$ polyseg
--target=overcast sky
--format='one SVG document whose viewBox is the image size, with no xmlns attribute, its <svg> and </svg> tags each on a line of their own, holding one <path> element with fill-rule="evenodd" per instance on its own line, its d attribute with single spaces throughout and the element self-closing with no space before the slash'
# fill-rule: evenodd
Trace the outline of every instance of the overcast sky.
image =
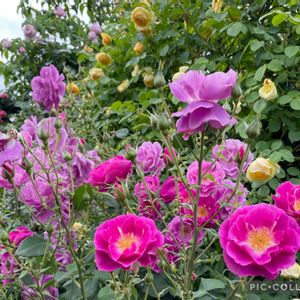
<svg viewBox="0 0 300 300">
<path fill-rule="evenodd" d="M 4 6 L 2 2 L 0 13 L 0 42 L 3 38 L 7 38 L 11 39 L 13 38 L 22 37 L 23 36 L 21 28 L 22 21 L 22 17 L 21 16 L 17 14 L 16 10 L 19 3 L 19 0 L 5 0 L 5 2 Z M 3 81 L 0 75 L 0 91 L 4 88 L 3 85 Z M 3 1 L 4 3 L 4 0 L 0 0 Z"/>
</svg>

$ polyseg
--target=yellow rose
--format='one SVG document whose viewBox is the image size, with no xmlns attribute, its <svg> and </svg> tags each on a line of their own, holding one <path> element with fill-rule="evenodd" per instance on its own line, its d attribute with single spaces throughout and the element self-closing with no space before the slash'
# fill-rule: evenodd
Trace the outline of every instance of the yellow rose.
<svg viewBox="0 0 300 300">
<path fill-rule="evenodd" d="M 185 74 L 185 72 L 190 68 L 187 66 L 183 66 L 179 68 L 179 72 L 175 73 L 172 78 L 172 81 L 178 80 L 181 76 Z"/>
<path fill-rule="evenodd" d="M 276 173 L 279 170 L 279 166 L 271 161 L 270 159 L 266 159 L 261 157 L 259 157 L 251 163 L 247 170 L 246 175 L 246 176 L 249 181 L 256 182 L 264 182 L 269 180 L 273 178 Z"/>
<path fill-rule="evenodd" d="M 136 7 L 132 12 L 131 16 L 131 20 L 135 23 L 136 26 L 144 28 L 149 27 L 153 21 L 153 14 L 149 11 L 143 7 Z"/>
<path fill-rule="evenodd" d="M 294 265 L 288 268 L 281 271 L 281 276 L 286 278 L 293 279 L 299 279 L 300 277 L 300 268 L 299 264 L 295 263 Z"/>
<path fill-rule="evenodd" d="M 155 78 L 153 74 L 146 74 L 144 77 L 143 81 L 146 87 L 151 88 L 152 88 L 154 84 L 154 80 Z"/>
<path fill-rule="evenodd" d="M 119 84 L 117 88 L 118 92 L 123 93 L 129 86 L 129 80 L 127 79 L 123 81 L 122 81 L 120 85 Z"/>
<path fill-rule="evenodd" d="M 133 50 L 135 51 L 136 55 L 138 55 L 142 54 L 144 50 L 144 46 L 143 43 L 139 42 L 138 41 L 135 45 Z"/>
<path fill-rule="evenodd" d="M 100 68 L 92 68 L 89 72 L 90 77 L 94 80 L 97 80 L 103 78 L 105 76 L 103 70 Z"/>
<path fill-rule="evenodd" d="M 265 79 L 264 82 L 263 86 L 259 89 L 259 96 L 264 99 L 268 101 L 271 100 L 275 99 L 278 96 L 276 87 L 274 83 L 269 79 Z"/>
<path fill-rule="evenodd" d="M 110 65 L 112 63 L 112 59 L 110 55 L 106 53 L 102 52 L 101 52 L 97 54 L 96 53 L 96 58 L 97 62 L 102 64 L 105 65 Z"/>
<path fill-rule="evenodd" d="M 102 40 L 103 45 L 107 46 L 111 44 L 112 43 L 112 39 L 110 35 L 106 33 L 102 32 L 101 34 Z"/>
<path fill-rule="evenodd" d="M 220 13 L 222 6 L 224 1 L 222 0 L 213 0 L 212 3 L 212 10 L 216 13 Z"/>
<path fill-rule="evenodd" d="M 94 50 L 86 45 L 85 44 L 83 50 L 88 53 L 92 53 L 93 51 Z"/>
<path fill-rule="evenodd" d="M 136 26 L 136 29 L 140 31 L 142 33 L 147 36 L 150 35 L 152 35 L 153 31 L 152 32 L 152 28 L 151 26 L 145 27 L 140 27 Z"/>
<path fill-rule="evenodd" d="M 66 89 L 69 94 L 73 94 L 78 95 L 80 94 L 80 90 L 78 86 L 74 83 L 70 82 L 72 83 L 68 83 Z"/>
<path fill-rule="evenodd" d="M 139 68 L 139 65 L 134 65 L 134 68 L 132 72 L 131 71 L 131 76 L 134 77 L 140 75 L 141 71 Z"/>
</svg>

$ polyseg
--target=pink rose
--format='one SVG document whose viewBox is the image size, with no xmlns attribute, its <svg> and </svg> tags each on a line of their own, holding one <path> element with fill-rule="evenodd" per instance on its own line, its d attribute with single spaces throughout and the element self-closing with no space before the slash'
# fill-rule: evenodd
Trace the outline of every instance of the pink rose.
<svg viewBox="0 0 300 300">
<path fill-rule="evenodd" d="M 107 191 L 108 186 L 120 181 L 121 180 L 126 178 L 128 174 L 132 172 L 133 163 L 125 158 L 124 156 L 119 155 L 106 161 L 101 164 L 91 171 L 90 175 L 87 182 L 94 186 L 98 186 L 100 189 L 100 191 Z"/>
<path fill-rule="evenodd" d="M 94 239 L 94 243 L 96 250 L 95 255 L 97 268 L 104 271 L 111 272 L 118 269 L 128 270 L 137 266 L 156 268 L 158 260 L 157 249 L 163 246 L 164 242 L 164 238 L 162 234 L 157 228 L 153 220 L 143 217 L 139 217 L 132 214 L 121 215 L 106 221 L 99 226 L 96 230 Z"/>
<path fill-rule="evenodd" d="M 30 236 L 33 236 L 34 234 L 31 230 L 24 226 L 19 226 L 13 231 L 9 232 L 9 238 L 10 242 L 16 246 L 17 246 L 26 238 Z"/>
</svg>

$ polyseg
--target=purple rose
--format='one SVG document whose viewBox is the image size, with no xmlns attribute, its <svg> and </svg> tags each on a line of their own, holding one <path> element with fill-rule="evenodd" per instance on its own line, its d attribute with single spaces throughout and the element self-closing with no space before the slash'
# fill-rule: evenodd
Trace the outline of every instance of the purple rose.
<svg viewBox="0 0 300 300">
<path fill-rule="evenodd" d="M 27 24 L 22 27 L 22 28 L 25 38 L 29 40 L 34 40 L 36 38 L 36 34 L 37 32 L 34 26 L 30 24 Z"/>
<path fill-rule="evenodd" d="M 170 84 L 170 88 L 173 95 L 181 101 L 189 103 L 201 101 L 212 101 L 216 102 L 220 100 L 231 96 L 232 90 L 236 83 L 237 77 L 237 73 L 230 69 L 227 73 L 221 72 L 217 72 L 207 75 L 203 74 L 202 72 L 196 71 L 190 71 L 185 74 L 175 81 Z"/>
<path fill-rule="evenodd" d="M 13 279 L 9 277 L 13 277 L 17 264 L 14 259 L 9 253 L 5 251 L 6 252 L 1 253 L 1 245 L 0 248 L 0 271 L 1 275 L 6 277 L 7 278 L 2 280 L 3 285 L 13 282 Z"/>
<path fill-rule="evenodd" d="M 247 144 L 240 141 L 236 139 L 228 139 L 221 145 L 217 145 L 213 148 L 212 155 L 213 153 L 213 158 L 219 162 L 225 172 L 226 176 L 236 179 L 239 170 L 239 166 L 246 152 Z M 252 161 L 254 157 L 252 153 L 250 152 L 246 161 L 243 166 L 243 172 L 245 172 Z"/>
<path fill-rule="evenodd" d="M 90 32 L 93 32 L 97 35 L 101 35 L 99 34 L 103 31 L 102 30 L 101 26 L 97 23 L 94 23 L 90 25 L 89 28 Z"/>
<path fill-rule="evenodd" d="M 47 110 L 50 111 L 52 107 L 58 108 L 59 103 L 65 92 L 66 85 L 63 81 L 64 79 L 64 75 L 59 73 L 57 69 L 54 65 L 51 65 L 46 67 L 41 68 L 40 75 L 33 78 L 31 82 L 32 92 L 33 99 L 43 107 Z"/>
<path fill-rule="evenodd" d="M 88 38 L 89 40 L 94 42 L 98 40 L 98 36 L 97 35 L 94 31 L 90 31 L 88 34 Z"/>
<path fill-rule="evenodd" d="M 152 143 L 150 142 L 145 142 L 138 148 L 137 153 L 136 162 L 140 169 L 145 173 L 150 173 L 158 176 L 165 167 L 165 163 L 162 157 L 162 149 L 161 145 L 157 142 Z"/>
<path fill-rule="evenodd" d="M 24 47 L 20 47 L 18 50 L 19 54 L 23 55 L 24 54 L 26 53 L 26 49 Z"/>
<path fill-rule="evenodd" d="M 169 178 L 165 180 L 161 186 L 160 193 L 160 198 L 167 204 L 171 203 L 173 201 L 178 197 L 180 198 L 181 196 L 186 190 L 182 182 L 181 181 L 175 181 L 173 176 L 170 176 Z"/>
<path fill-rule="evenodd" d="M 59 17 L 63 17 L 67 15 L 67 14 L 62 6 L 59 6 L 54 9 L 54 14 Z"/>
<path fill-rule="evenodd" d="M 50 281 L 54 281 L 54 277 L 52 275 L 44 274 L 39 278 L 38 283 L 40 288 L 43 292 L 44 299 L 47 300 L 54 300 L 58 299 L 58 289 L 51 284 L 50 286 L 49 283 Z M 21 300 L 30 300 L 39 298 L 40 296 L 39 292 L 32 287 L 30 287 L 24 286 L 22 290 L 21 296 Z M 32 279 L 36 286 L 37 283 L 35 278 L 32 278 Z"/>
<path fill-rule="evenodd" d="M 236 120 L 228 114 L 226 110 L 222 107 L 214 102 L 204 101 L 199 101 L 195 102 L 191 102 L 188 106 L 181 110 L 177 112 L 172 114 L 172 117 L 179 117 L 176 123 L 176 127 L 178 132 L 184 133 L 183 139 L 188 140 L 189 136 L 202 131 L 205 129 L 206 124 L 213 128 L 218 129 L 231 125 L 235 124 Z"/>
<path fill-rule="evenodd" d="M 11 42 L 7 39 L 3 39 L 1 42 L 2 47 L 5 49 L 9 49 L 11 46 Z"/>
</svg>

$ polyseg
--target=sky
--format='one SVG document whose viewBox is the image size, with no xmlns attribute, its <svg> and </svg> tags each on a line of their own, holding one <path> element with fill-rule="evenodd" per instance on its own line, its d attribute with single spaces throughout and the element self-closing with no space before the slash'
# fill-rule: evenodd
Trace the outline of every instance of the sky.
<svg viewBox="0 0 300 300">
<path fill-rule="evenodd" d="M 19 0 L 0 0 L 0 2 L 5 2 L 5 4 L 1 5 L 0 14 L 0 41 L 4 38 L 9 38 L 9 39 L 13 38 L 22 37 L 23 35 L 21 27 L 22 22 L 22 18 L 21 16 L 17 14 L 17 7 L 19 3 Z M 3 83 L 3 79 L 0 75 L 0 91 L 4 89 Z"/>
</svg>

